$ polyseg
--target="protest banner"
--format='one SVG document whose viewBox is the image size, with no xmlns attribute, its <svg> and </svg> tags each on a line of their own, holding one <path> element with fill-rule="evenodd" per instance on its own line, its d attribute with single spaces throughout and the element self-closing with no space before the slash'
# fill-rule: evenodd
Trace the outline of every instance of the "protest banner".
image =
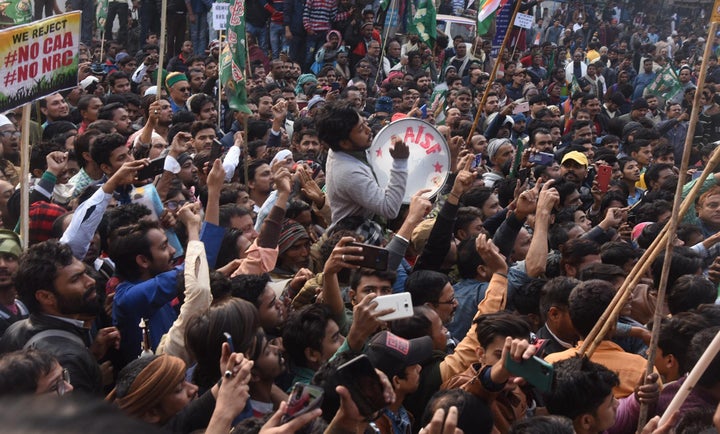
<svg viewBox="0 0 720 434">
<path fill-rule="evenodd" d="M 229 3 L 214 2 L 212 6 L 212 15 L 213 29 L 219 31 L 226 30 L 227 20 L 227 15 L 229 8 Z"/>
<path fill-rule="evenodd" d="M 80 40 L 80 25 L 81 13 L 78 11 L 55 16 L 28 24 L 13 27 L 0 31 L 0 60 L 4 73 L 0 81 L 2 85 L 0 92 L 0 113 L 61 90 L 77 86 L 79 44 Z"/>
<path fill-rule="evenodd" d="M 534 19 L 532 15 L 525 14 L 521 13 L 518 13 L 514 23 L 515 26 L 526 29 L 529 29 L 533 27 Z"/>
</svg>

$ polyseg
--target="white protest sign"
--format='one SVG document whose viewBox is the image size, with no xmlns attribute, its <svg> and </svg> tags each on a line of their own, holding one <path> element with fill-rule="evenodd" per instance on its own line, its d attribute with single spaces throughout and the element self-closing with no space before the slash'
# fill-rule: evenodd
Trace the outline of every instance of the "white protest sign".
<svg viewBox="0 0 720 434">
<path fill-rule="evenodd" d="M 226 30 L 227 19 L 227 15 L 229 8 L 229 3 L 223 3 L 217 2 L 212 4 L 212 13 L 213 29 L 218 31 L 222 30 Z"/>
<path fill-rule="evenodd" d="M 524 14 L 522 13 L 518 13 L 515 20 L 514 25 L 523 28 L 528 29 L 532 28 L 534 20 L 532 15 Z"/>
</svg>

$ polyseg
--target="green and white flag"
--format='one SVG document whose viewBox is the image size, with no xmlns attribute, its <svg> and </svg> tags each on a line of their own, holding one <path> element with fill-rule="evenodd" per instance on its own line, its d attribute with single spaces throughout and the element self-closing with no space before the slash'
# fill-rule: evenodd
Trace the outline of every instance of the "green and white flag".
<svg viewBox="0 0 720 434">
<path fill-rule="evenodd" d="M 97 27 L 102 34 L 104 31 L 105 25 L 107 18 L 108 8 L 108 4 L 109 0 L 97 0 L 96 7 L 96 19 Z"/>
<path fill-rule="evenodd" d="M 249 114 L 252 114 L 247 104 L 246 81 L 246 60 L 245 17 L 244 0 L 231 0 L 227 17 L 228 23 L 226 27 L 227 31 L 227 41 L 223 44 L 220 56 L 220 79 L 227 96 L 230 108 Z"/>
<path fill-rule="evenodd" d="M 0 26 L 4 28 L 16 25 L 26 24 L 32 22 L 32 6 L 30 0 L 2 0 L 0 3 Z"/>
<path fill-rule="evenodd" d="M 668 65 L 666 65 L 663 69 L 658 72 L 654 81 L 646 87 L 645 94 L 652 94 L 666 101 L 670 99 L 683 89 L 673 68 Z"/>
<path fill-rule="evenodd" d="M 489 31 L 496 16 L 496 12 L 500 9 L 504 7 L 508 0 L 481 0 L 479 3 L 477 22 L 477 34 L 480 36 L 486 35 Z"/>
<path fill-rule="evenodd" d="M 429 47 L 433 46 L 434 42 L 437 38 L 437 32 L 436 9 L 433 0 L 418 0 L 417 7 L 413 6 L 413 12 L 412 17 L 408 25 L 408 33 L 413 33 L 418 35 L 422 41 L 426 43 Z"/>
</svg>

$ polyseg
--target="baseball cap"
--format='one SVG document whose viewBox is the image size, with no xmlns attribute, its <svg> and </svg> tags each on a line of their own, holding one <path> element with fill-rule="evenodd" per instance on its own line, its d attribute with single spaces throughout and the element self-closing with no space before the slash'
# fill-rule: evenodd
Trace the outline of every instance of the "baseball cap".
<svg viewBox="0 0 720 434">
<path fill-rule="evenodd" d="M 382 371 L 392 380 L 392 377 L 403 373 L 406 367 L 421 363 L 430 358 L 432 354 L 432 339 L 428 336 L 424 336 L 409 340 L 402 338 L 387 331 L 382 331 L 373 337 L 370 341 L 366 350 L 366 354 L 370 360 L 374 367 Z"/>
<path fill-rule="evenodd" d="M 562 159 L 561 164 L 564 164 L 567 160 L 572 160 L 578 163 L 587 167 L 588 165 L 588 160 L 586 155 L 578 151 L 571 151 L 566 154 Z"/>
</svg>

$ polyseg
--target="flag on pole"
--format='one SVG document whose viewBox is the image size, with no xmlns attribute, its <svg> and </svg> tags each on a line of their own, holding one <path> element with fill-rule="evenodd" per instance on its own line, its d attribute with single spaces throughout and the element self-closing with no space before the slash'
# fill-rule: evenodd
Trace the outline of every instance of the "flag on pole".
<svg viewBox="0 0 720 434">
<path fill-rule="evenodd" d="M 434 3 L 434 0 L 419 0 L 416 9 L 413 5 L 413 12 L 412 17 L 408 25 L 408 33 L 414 33 L 418 35 L 422 41 L 426 43 L 429 47 L 433 46 L 434 42 L 437 38 L 437 30 L 436 11 Z"/>
<path fill-rule="evenodd" d="M 0 3 L 0 26 L 5 27 L 30 23 L 32 20 L 32 6 L 30 0 L 2 0 Z"/>
<path fill-rule="evenodd" d="M 97 27 L 101 32 L 104 32 L 105 24 L 107 19 L 108 7 L 108 0 L 98 0 L 96 6 L 96 19 Z"/>
<path fill-rule="evenodd" d="M 667 65 L 658 72 L 654 81 L 646 87 L 645 92 L 647 94 L 651 94 L 663 99 L 666 101 L 673 98 L 676 94 L 682 90 L 682 86 L 674 70 L 670 65 Z"/>
<path fill-rule="evenodd" d="M 245 17 L 244 0 L 231 0 L 227 16 L 228 22 L 226 27 L 227 33 L 227 41 L 223 45 L 220 56 L 220 75 L 221 85 L 225 90 L 230 108 L 249 114 L 252 114 L 247 105 L 246 80 L 246 60 Z"/>
<path fill-rule="evenodd" d="M 477 34 L 480 36 L 487 34 L 495 18 L 496 12 L 507 4 L 508 0 L 480 0 L 479 4 L 477 22 Z"/>
<path fill-rule="evenodd" d="M 576 93 L 577 92 L 582 92 L 582 89 L 579 84 L 575 76 L 573 74 L 571 81 L 570 91 L 570 95 L 572 95 Z"/>
</svg>

